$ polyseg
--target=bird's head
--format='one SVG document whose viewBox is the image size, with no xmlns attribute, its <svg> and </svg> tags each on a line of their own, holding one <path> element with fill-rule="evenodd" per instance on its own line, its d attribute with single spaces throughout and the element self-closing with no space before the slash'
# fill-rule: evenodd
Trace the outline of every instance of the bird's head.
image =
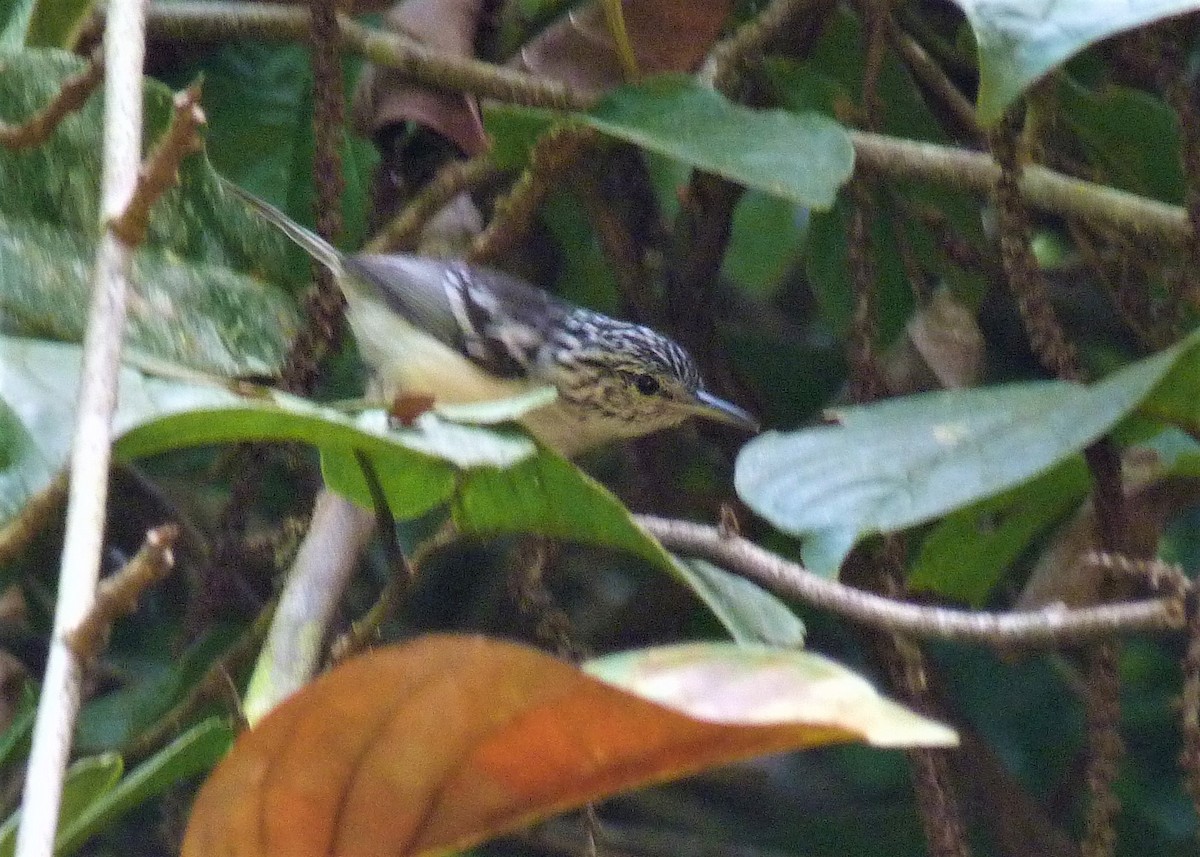
<svg viewBox="0 0 1200 857">
<path fill-rule="evenodd" d="M 602 422 L 614 436 L 631 437 L 678 425 L 693 416 L 728 423 L 755 433 L 759 425 L 749 413 L 707 392 L 694 360 L 685 349 L 671 339 L 647 327 L 621 322 L 579 309 L 546 342 L 541 361 L 564 404 L 570 406 L 582 422 Z"/>
</svg>

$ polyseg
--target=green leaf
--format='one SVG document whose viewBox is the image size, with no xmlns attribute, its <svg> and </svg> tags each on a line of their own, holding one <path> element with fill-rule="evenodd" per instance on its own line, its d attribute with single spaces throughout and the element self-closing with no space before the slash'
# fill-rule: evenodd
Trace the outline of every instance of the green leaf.
<svg viewBox="0 0 1200 857">
<path fill-rule="evenodd" d="M 828 209 L 853 170 L 853 148 L 848 135 L 838 123 L 818 114 L 799 115 L 777 110 L 753 110 L 733 103 L 687 76 L 665 75 L 614 91 L 579 119 L 609 135 L 743 184 L 819 210 Z"/>
<path fill-rule="evenodd" d="M 194 643 L 163 666 L 153 663 L 140 663 L 129 670 L 131 677 L 128 684 L 119 689 L 90 699 L 82 708 L 76 731 L 76 748 L 78 752 L 89 753 L 123 749 L 137 738 L 140 733 L 154 725 L 189 694 L 210 669 L 240 637 L 240 629 L 227 625 L 219 627 Z"/>
<path fill-rule="evenodd" d="M 79 760 L 68 769 L 63 789 L 59 815 L 60 828 L 67 826 L 89 806 L 111 790 L 121 776 L 123 768 L 122 758 L 113 752 Z M 0 857 L 12 857 L 15 850 L 16 833 L 21 814 L 19 810 L 11 815 L 0 827 Z"/>
<path fill-rule="evenodd" d="M 676 577 L 710 609 L 735 640 L 774 643 L 793 647 L 803 641 L 803 627 L 783 602 L 754 584 L 739 586 L 723 574 L 700 571 L 675 559 L 641 528 L 617 497 L 566 460 L 543 448 L 537 456 L 504 470 L 482 469 L 463 473 L 451 505 L 454 522 L 462 533 L 484 536 L 534 534 L 625 551 L 646 560 L 652 567 Z"/>
<path fill-rule="evenodd" d="M 0 52 L 17 50 L 23 46 L 28 28 L 30 18 L 33 12 L 34 0 L 0 0 Z"/>
<path fill-rule="evenodd" d="M 979 121 L 989 125 L 998 120 L 1008 106 L 1031 84 L 1051 69 L 1087 47 L 1107 37 L 1162 19 L 1200 9 L 1196 0 L 1143 0 L 1133 3 L 1122 0 L 1059 0 L 1051 4 L 1033 4 L 1025 0 L 953 0 L 965 14 L 975 34 L 979 55 L 980 77 L 977 105 Z"/>
<path fill-rule="evenodd" d="M 740 451 L 734 480 L 739 495 L 755 511 L 784 532 L 804 537 L 803 558 L 815 572 L 834 574 L 848 550 L 864 535 L 896 531 L 940 516 L 1020 484 L 1044 472 L 1095 440 L 1138 406 L 1176 365 L 1194 371 L 1196 335 L 1178 346 L 1131 365 L 1089 388 L 1064 382 L 1027 383 L 992 388 L 923 394 L 837 412 L 840 424 L 786 433 L 771 432 L 754 439 Z"/>
<path fill-rule="evenodd" d="M 718 618 L 734 640 L 741 644 L 761 644 L 778 648 L 800 648 L 805 644 L 805 625 L 788 606 L 753 582 L 701 559 L 676 557 L 681 573 L 685 575 L 689 586 Z"/>
<path fill-rule="evenodd" d="M 181 163 L 179 186 L 168 191 L 154 208 L 148 239 L 135 255 L 133 269 L 137 292 L 130 300 L 127 342 L 139 351 L 211 373 L 225 375 L 274 375 L 297 327 L 297 312 L 287 292 L 285 241 L 224 192 L 215 173 L 203 154 L 194 154 Z M 44 145 L 22 152 L 0 147 L 0 326 L 5 332 L 79 342 L 86 322 L 90 274 L 99 231 L 98 209 L 103 101 L 99 92 L 80 110 L 67 117 Z M 0 120 L 22 122 L 52 99 L 64 79 L 84 67 L 82 59 L 59 50 L 31 50 L 0 54 Z M 159 83 L 145 81 L 146 142 L 157 139 L 170 119 L 172 92 Z"/>
<path fill-rule="evenodd" d="M 1179 157 L 1179 134 L 1174 112 L 1162 100 L 1142 91 L 1114 85 L 1093 91 L 1081 86 L 1065 74 L 1059 78 L 1055 119 L 1073 130 L 1083 145 L 1092 164 L 1099 168 L 1104 179 L 1122 189 L 1176 204 L 1182 204 L 1185 184 Z"/>
<path fill-rule="evenodd" d="M 7 728 L 0 736 L 0 770 L 21 759 L 27 754 L 37 707 L 37 696 L 32 686 L 27 684 L 23 689 L 17 708 Z"/>
<path fill-rule="evenodd" d="M 413 429 L 393 431 L 380 410 L 352 416 L 281 393 L 261 389 L 257 398 L 242 397 L 222 387 L 150 376 L 126 366 L 120 375 L 120 397 L 114 423 L 117 434 L 116 454 L 130 459 L 193 446 L 258 440 L 299 441 L 327 450 L 335 462 L 359 448 L 372 457 L 392 451 L 378 469 L 389 497 L 408 515 L 421 514 L 449 498 L 454 485 L 456 467 L 505 466 L 534 454 L 537 448 L 529 438 L 448 423 L 433 414 L 422 415 Z M 80 347 L 0 336 L 0 406 L 8 407 L 9 419 L 0 414 L 0 483 L 10 489 L 3 512 L 16 513 L 29 495 L 42 488 L 65 461 L 69 447 L 80 361 Z M 356 462 L 350 468 L 326 467 L 331 486 L 369 507 L 371 498 Z"/>
<path fill-rule="evenodd" d="M 932 592 L 945 598 L 981 607 L 1003 575 L 1036 537 L 1050 529 L 1085 497 L 1090 487 L 1090 478 L 1082 459 L 1076 456 L 1042 476 L 1007 492 L 948 515 L 922 541 L 920 551 L 906 582 L 909 589 L 918 592 Z"/>
<path fill-rule="evenodd" d="M 40 47 L 70 49 L 74 47 L 80 32 L 93 10 L 96 0 L 38 0 L 34 5 L 24 44 L 29 47 Z"/>
<path fill-rule="evenodd" d="M 55 854 L 60 857 L 76 852 L 92 836 L 110 826 L 132 809 L 161 794 L 169 788 L 211 768 L 229 749 L 235 736 L 234 729 L 222 718 L 210 718 L 193 727 L 128 774 L 113 787 L 90 802 L 61 826 L 56 839 Z"/>
</svg>

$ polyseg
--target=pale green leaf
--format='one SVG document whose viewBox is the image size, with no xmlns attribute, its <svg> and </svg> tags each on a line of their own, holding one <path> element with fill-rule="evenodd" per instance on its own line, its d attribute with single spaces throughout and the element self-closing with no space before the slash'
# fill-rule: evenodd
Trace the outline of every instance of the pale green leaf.
<svg viewBox="0 0 1200 857">
<path fill-rule="evenodd" d="M 1183 344 L 1136 363 L 1090 387 L 1062 382 L 1025 383 L 992 388 L 927 393 L 836 412 L 837 424 L 784 433 L 772 432 L 754 439 L 739 453 L 735 478 L 737 492 L 749 506 L 781 530 L 805 538 L 803 559 L 816 572 L 833 575 L 855 541 L 869 534 L 893 532 L 932 519 L 1030 480 L 1087 446 L 1137 407 L 1176 364 L 1191 366 L 1196 337 Z"/>
<path fill-rule="evenodd" d="M 798 114 L 777 110 L 753 110 L 732 102 L 688 76 L 665 75 L 616 90 L 579 119 L 605 133 L 743 184 L 815 209 L 828 209 L 853 170 L 853 148 L 846 130 L 833 120 L 815 113 Z"/>
<path fill-rule="evenodd" d="M 1008 106 L 1037 79 L 1075 54 L 1107 37 L 1166 18 L 1200 9 L 1196 0 L 1061 0 L 1046 4 L 1032 3 L 1027 0 L 953 0 L 965 14 L 975 34 L 979 56 L 980 78 L 977 102 L 979 120 L 989 125 L 998 120 Z"/>
</svg>

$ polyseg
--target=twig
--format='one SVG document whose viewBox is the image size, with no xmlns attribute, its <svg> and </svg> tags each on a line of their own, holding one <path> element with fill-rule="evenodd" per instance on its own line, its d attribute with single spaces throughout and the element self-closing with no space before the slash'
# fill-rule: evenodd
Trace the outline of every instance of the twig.
<svg viewBox="0 0 1200 857">
<path fill-rule="evenodd" d="M 385 32 L 362 25 L 349 16 L 341 13 L 338 20 L 343 48 L 358 54 L 378 65 L 397 69 L 416 82 L 444 90 L 466 92 L 507 102 L 562 110 L 585 109 L 589 101 L 569 87 L 552 81 L 543 81 L 520 72 L 473 59 L 449 57 L 400 34 Z M 306 38 L 310 27 L 310 16 L 304 6 L 227 2 L 190 2 L 155 4 L 150 11 L 149 31 L 152 38 L 178 39 L 191 42 L 209 40 L 221 41 L 250 38 L 279 41 L 296 41 Z"/>
<path fill-rule="evenodd" d="M 67 481 L 65 471 L 54 478 L 49 484 L 25 503 L 19 513 L 0 528 L 0 567 L 7 565 L 19 555 L 24 549 L 47 525 L 52 517 L 62 505 L 67 495 Z"/>
<path fill-rule="evenodd" d="M 889 42 L 923 89 L 933 96 L 945 112 L 945 123 L 952 135 L 980 148 L 986 145 L 986 136 L 978 123 L 973 106 L 919 43 L 892 19 L 887 29 Z"/>
<path fill-rule="evenodd" d="M 409 251 L 415 248 L 425 224 L 460 192 L 487 184 L 499 178 L 504 173 L 487 154 L 464 161 L 454 161 L 444 166 L 409 204 L 379 231 L 366 246 L 366 252 L 377 253 Z"/>
<path fill-rule="evenodd" d="M 317 496 L 310 528 L 288 573 L 265 645 L 256 665 L 244 703 L 247 720 L 252 726 L 276 705 L 310 679 L 319 665 L 322 642 L 362 548 L 370 537 L 375 525 L 374 515 L 326 489 Z"/>
<path fill-rule="evenodd" d="M 201 88 L 198 82 L 173 96 L 173 120 L 145 164 L 139 171 L 136 186 L 129 203 L 119 215 L 110 222 L 110 229 L 128 246 L 139 246 L 145 239 L 152 206 L 168 188 L 178 181 L 178 168 L 182 158 L 200 147 L 197 131 L 206 120 L 199 104 Z"/>
<path fill-rule="evenodd" d="M 106 81 L 101 216 L 106 227 L 98 248 L 93 276 L 92 301 L 83 347 L 83 363 L 70 466 L 69 496 L 53 633 L 36 718 L 15 852 L 18 857 L 49 857 L 53 852 L 65 771 L 80 703 L 82 666 L 66 638 L 92 610 L 99 576 L 111 451 L 111 423 L 116 404 L 120 357 L 133 249 L 119 238 L 110 225 L 125 211 L 136 186 L 142 139 L 142 72 L 145 44 L 145 4 L 139 0 L 114 0 L 109 5 L 105 39 Z"/>
<path fill-rule="evenodd" d="M 380 627 L 392 614 L 403 593 L 417 576 L 429 556 L 457 540 L 459 535 L 452 525 L 441 527 L 435 534 L 418 545 L 402 566 L 392 563 L 392 574 L 372 606 L 359 620 L 352 623 L 350 630 L 337 639 L 331 647 L 331 659 L 336 662 L 344 659 L 364 648 L 378 633 Z"/>
<path fill-rule="evenodd" d="M 0 121 L 0 145 L 15 150 L 35 147 L 45 142 L 67 115 L 82 108 L 92 94 L 104 75 L 104 64 L 102 55 L 97 52 L 83 70 L 65 80 L 59 91 L 51 102 L 20 125 L 10 125 Z"/>
<path fill-rule="evenodd" d="M 337 663 L 364 647 L 369 637 L 375 634 L 385 617 L 390 615 L 395 605 L 415 578 L 415 570 L 400 546 L 395 530 L 396 524 L 377 473 L 369 457 L 360 450 L 356 450 L 355 455 L 371 495 L 376 519 L 375 529 L 380 535 L 389 570 L 389 578 L 376 605 L 380 612 L 378 621 L 367 627 L 355 622 L 350 631 L 340 636 L 331 647 L 330 662 Z"/>
<path fill-rule="evenodd" d="M 174 566 L 173 548 L 181 530 L 176 524 L 164 524 L 149 531 L 140 550 L 122 569 L 100 582 L 92 608 L 79 624 L 67 634 L 67 641 L 77 658 L 84 662 L 94 659 L 103 647 L 112 624 L 119 618 L 136 611 L 138 599 L 144 590 L 166 577 Z"/>
<path fill-rule="evenodd" d="M 720 92 L 731 93 L 741 88 L 747 66 L 763 56 L 766 49 L 799 21 L 822 21 L 833 5 L 829 0 L 775 0 L 755 18 L 739 27 L 732 37 L 715 48 L 712 53 L 712 85 Z"/>
<path fill-rule="evenodd" d="M 468 258 L 475 262 L 490 262 L 502 257 L 525 235 L 539 207 L 558 186 L 561 178 L 601 137 L 598 131 L 585 127 L 561 127 L 549 131 L 541 136 L 531 152 L 529 166 L 506 197 L 497 203 L 496 210 L 485 231 L 475 238 Z"/>
<path fill-rule="evenodd" d="M 1178 630 L 1186 623 L 1182 600 L 1169 597 L 1131 601 L 1078 609 L 1057 608 L 1003 613 L 964 611 L 902 602 L 856 589 L 819 576 L 740 537 L 723 538 L 715 527 L 639 514 L 637 521 L 669 550 L 706 559 L 758 583 L 776 593 L 843 616 L 866 625 L 918 637 L 999 645 L 1052 646 L 1132 632 Z"/>
</svg>

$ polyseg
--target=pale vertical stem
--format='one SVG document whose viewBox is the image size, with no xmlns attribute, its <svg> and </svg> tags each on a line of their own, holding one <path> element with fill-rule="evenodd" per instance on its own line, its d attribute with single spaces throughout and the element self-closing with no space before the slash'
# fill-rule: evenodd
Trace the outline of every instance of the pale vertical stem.
<svg viewBox="0 0 1200 857">
<path fill-rule="evenodd" d="M 361 552 L 373 533 L 376 521 L 374 514 L 325 488 L 318 494 L 309 528 L 290 569 L 264 646 L 251 679 L 243 705 L 246 720 L 253 726 L 274 707 L 309 681 L 320 666 L 322 646 L 334 613 Z"/>
<path fill-rule="evenodd" d="M 50 857 L 53 852 L 64 777 L 80 702 L 81 664 L 66 639 L 89 612 L 95 599 L 105 520 L 112 416 L 115 408 L 121 344 L 126 312 L 126 295 L 132 251 L 106 226 L 125 209 L 134 189 L 141 157 L 142 121 L 142 70 L 144 57 L 146 0 L 112 0 L 108 10 L 105 38 L 105 116 L 101 216 L 106 227 L 97 252 L 92 283 L 92 302 L 83 348 L 83 362 L 70 469 L 69 497 L 54 626 L 32 741 L 16 847 L 16 857 Z"/>
</svg>

